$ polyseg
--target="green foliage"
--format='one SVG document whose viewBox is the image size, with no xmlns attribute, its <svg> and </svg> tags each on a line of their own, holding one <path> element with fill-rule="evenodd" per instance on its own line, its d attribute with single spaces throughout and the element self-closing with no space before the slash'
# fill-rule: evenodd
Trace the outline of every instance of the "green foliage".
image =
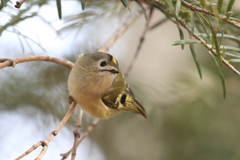
<svg viewBox="0 0 240 160">
<path fill-rule="evenodd" d="M 8 2 L 10 1 L 8 0 L 1 0 L 0 3 L 0 11 L 5 7 L 6 7 Z"/>
<path fill-rule="evenodd" d="M 156 28 L 164 23 L 168 20 L 168 18 L 164 18 L 160 20 L 155 23 L 151 26 L 149 28 L 150 31 Z"/>
<path fill-rule="evenodd" d="M 128 11 L 131 11 L 130 8 L 128 1 L 129 0 L 121 0 L 122 4 L 130 10 Z"/>
<path fill-rule="evenodd" d="M 218 0 L 217 7 L 219 13 L 221 13 L 222 12 L 223 0 Z"/>
<path fill-rule="evenodd" d="M 180 42 L 178 41 L 180 45 L 181 41 L 183 41 L 185 42 L 181 44 L 182 49 L 184 49 L 184 45 L 186 41 L 185 39 L 184 41 L 184 35 L 182 29 L 178 24 L 177 27 L 179 32 L 180 38 L 181 39 Z M 179 45 L 177 44 L 173 44 L 177 42 L 173 42 L 172 45 Z"/>
<path fill-rule="evenodd" d="M 144 7 L 142 3 L 137 0 L 136 1 L 136 3 L 139 5 L 143 12 L 146 20 L 148 19 L 147 12 L 146 14 L 146 9 Z"/>
<path fill-rule="evenodd" d="M 191 12 L 188 11 L 184 9 L 182 9 L 179 13 L 179 17 L 180 17 L 187 23 L 189 23 L 191 20 Z"/>
<path fill-rule="evenodd" d="M 87 3 L 85 4 L 88 9 L 82 12 L 80 12 L 74 15 L 66 16 L 65 15 L 64 21 L 64 25 L 60 30 L 60 32 L 66 32 L 76 30 L 80 31 L 83 26 L 86 25 L 93 23 L 99 19 L 100 18 L 105 17 L 118 16 L 125 12 L 123 9 L 125 9 L 124 8 L 120 2 L 111 2 L 107 3 L 103 2 L 94 2 L 92 3 Z M 109 12 L 106 12 L 106 10 L 109 10 Z"/>
<path fill-rule="evenodd" d="M 225 12 L 229 13 L 231 11 L 234 4 L 235 0 L 229 0 L 228 6 L 227 7 L 227 11 Z"/>
<path fill-rule="evenodd" d="M 202 74 L 200 64 L 197 57 L 196 52 L 195 54 L 194 44 L 191 44 L 189 45 L 190 49 L 191 52 L 195 63 L 200 77 L 202 80 Z"/>
<path fill-rule="evenodd" d="M 56 0 L 57 7 L 59 19 L 62 19 L 62 13 L 61 0 Z"/>
<path fill-rule="evenodd" d="M 82 8 L 83 11 L 85 8 L 85 0 L 80 0 Z"/>
<path fill-rule="evenodd" d="M 188 44 L 201 43 L 199 40 L 189 39 L 184 39 L 182 40 L 176 41 L 171 44 L 173 45 L 177 45 Z"/>
<path fill-rule="evenodd" d="M 212 46 L 209 50 L 210 55 L 214 57 L 214 62 L 217 68 L 217 72 L 219 75 L 222 83 L 224 98 L 226 94 L 226 90 L 222 68 L 222 59 L 225 58 L 226 54 L 233 46 L 225 46 L 223 45 L 229 42 L 227 40 L 238 42 L 239 38 L 236 36 L 240 33 L 232 29 L 236 27 L 232 25 L 231 26 L 232 22 L 227 22 L 227 26 L 225 29 L 223 25 L 224 15 L 219 15 L 222 13 L 223 1 L 219 0 L 216 4 L 211 1 L 200 1 L 200 4 L 196 1 L 187 1 L 165 0 L 167 7 L 163 13 L 172 21 L 177 25 L 180 35 L 180 40 L 172 43 L 172 45 L 181 45 L 183 50 L 183 45 L 189 44 L 191 52 L 194 58 L 200 77 L 202 77 L 199 62 L 193 49 L 193 43 L 199 43 L 205 46 Z M 184 39 L 184 36 L 180 26 L 181 26 L 188 30 L 190 39 Z M 227 13 L 231 12 L 234 1 L 229 1 L 226 11 Z M 235 48 L 232 54 L 227 55 L 233 55 L 237 53 L 234 57 L 238 57 L 238 47 L 233 47 Z M 235 59 L 232 61 L 227 62 L 239 62 Z M 200 42 L 200 37 L 203 38 Z M 236 24 L 240 27 L 239 23 Z M 232 16 L 232 14 L 228 17 Z"/>
</svg>

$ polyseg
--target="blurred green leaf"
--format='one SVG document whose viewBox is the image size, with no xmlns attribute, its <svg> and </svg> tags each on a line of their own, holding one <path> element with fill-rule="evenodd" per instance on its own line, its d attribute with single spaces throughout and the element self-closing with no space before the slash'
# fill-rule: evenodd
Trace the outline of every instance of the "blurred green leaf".
<svg viewBox="0 0 240 160">
<path fill-rule="evenodd" d="M 226 49 L 223 47 L 221 51 L 223 51 L 221 53 L 224 58 L 226 54 Z"/>
<path fill-rule="evenodd" d="M 223 39 L 224 29 L 222 27 L 222 31 L 221 36 L 219 42 L 219 46 L 223 45 L 222 44 Z M 216 33 L 216 38 L 218 38 L 217 35 L 219 33 Z"/>
<path fill-rule="evenodd" d="M 181 40 L 173 42 L 172 45 L 181 45 L 188 44 L 201 43 L 199 40 L 191 39 L 183 39 L 185 40 Z"/>
<path fill-rule="evenodd" d="M 229 1 L 226 12 L 227 13 L 232 10 L 232 6 L 234 5 L 235 0 L 229 0 Z"/>
<path fill-rule="evenodd" d="M 177 0 L 176 5 L 176 13 L 174 13 L 178 16 L 181 6 L 181 1 L 179 0 Z"/>
<path fill-rule="evenodd" d="M 80 0 L 82 8 L 83 11 L 85 8 L 85 0 Z"/>
<path fill-rule="evenodd" d="M 202 80 L 202 74 L 200 65 L 195 52 L 194 48 L 194 44 L 189 44 L 190 50 L 191 52 L 195 63 L 200 77 Z"/>
<path fill-rule="evenodd" d="M 232 11 L 228 11 L 230 12 L 227 12 L 226 18 L 228 19 L 232 16 L 233 12 Z"/>
<path fill-rule="evenodd" d="M 216 66 L 221 80 L 223 91 L 223 96 L 225 100 L 226 96 L 226 89 L 224 76 L 220 65 L 219 66 L 219 61 L 215 59 L 217 58 L 210 52 L 209 51 L 210 54 L 213 58 Z"/>
<path fill-rule="evenodd" d="M 30 8 L 30 7 L 24 10 L 20 10 L 18 14 L 16 15 L 12 15 L 11 19 L 5 24 L 0 27 L 0 35 L 1 35 L 3 31 L 4 31 L 10 27 L 15 26 L 21 22 L 27 19 L 32 18 L 36 16 L 37 16 L 37 12 L 36 14 L 35 12 L 30 14 L 24 15 Z"/>
<path fill-rule="evenodd" d="M 193 15 L 191 21 L 192 23 L 190 36 L 192 36 L 194 34 L 195 30 L 194 20 Z"/>
<path fill-rule="evenodd" d="M 184 35 L 182 30 L 180 26 L 177 24 L 178 32 L 179 30 L 180 39 L 183 40 L 184 40 Z M 184 49 L 184 44 L 183 45 L 182 43 L 181 48 Z"/>
<path fill-rule="evenodd" d="M 240 23 L 240 19 L 232 17 L 228 18 L 232 21 L 234 21 L 238 23 Z"/>
<path fill-rule="evenodd" d="M 61 0 L 56 0 L 57 7 L 59 19 L 62 19 L 62 13 Z"/>
<path fill-rule="evenodd" d="M 237 53 L 237 52 L 227 52 L 225 51 L 225 53 L 227 56 L 236 57 L 236 58 L 240 58 L 240 53 Z M 224 49 L 225 50 L 225 49 Z"/>
<path fill-rule="evenodd" d="M 1 0 L 0 6 L 0 10 L 1 12 L 2 8 L 6 7 L 6 3 L 9 2 L 5 0 Z"/>
<path fill-rule="evenodd" d="M 227 34 L 217 33 L 216 36 L 218 38 L 224 38 L 235 41 L 240 42 L 240 38 L 237 37 L 232 35 Z M 208 36 L 206 33 L 199 33 L 199 35 L 204 37 L 208 37 Z M 209 34 L 209 36 L 211 36 L 213 35 L 211 34 Z"/>
<path fill-rule="evenodd" d="M 201 3 L 202 8 L 205 8 L 205 0 L 200 0 L 200 5 Z"/>
<path fill-rule="evenodd" d="M 218 0 L 217 7 L 219 14 L 221 14 L 222 10 L 223 0 Z"/>
<path fill-rule="evenodd" d="M 98 18 L 98 14 L 96 12 L 92 11 L 85 11 L 78 14 L 69 16 L 68 16 L 64 18 L 65 22 L 65 26 L 63 28 L 62 27 L 60 31 L 64 32 L 74 30 L 72 29 L 76 29 L 80 30 L 84 24 L 86 24 L 90 23 L 92 19 L 94 19 Z"/>
<path fill-rule="evenodd" d="M 236 52 L 240 53 L 240 48 L 236 47 L 228 46 L 223 45 L 225 46 L 221 45 L 223 46 L 220 46 L 220 50 L 221 49 L 225 48 L 227 50 L 225 51 L 232 52 Z"/>
<path fill-rule="evenodd" d="M 240 61 L 240 59 L 230 59 L 229 62 L 235 62 L 239 63 Z"/>
<path fill-rule="evenodd" d="M 145 9 L 140 1 L 136 0 L 135 2 L 139 5 L 143 12 L 146 20 L 148 19 L 147 12 L 146 14 L 146 9 Z"/>
<path fill-rule="evenodd" d="M 212 25 L 210 21 L 209 22 L 209 26 L 211 30 L 212 34 L 212 41 L 214 42 L 212 42 L 217 54 L 218 60 L 221 67 L 222 65 L 222 61 L 219 45 L 216 37 L 216 33 L 217 34 Z"/>
<path fill-rule="evenodd" d="M 166 17 L 162 19 L 156 22 L 156 23 L 149 27 L 149 30 L 152 30 L 159 26 L 168 20 L 168 17 L 167 19 Z"/>
<path fill-rule="evenodd" d="M 188 24 L 191 22 L 191 12 L 189 10 L 181 9 L 179 13 L 179 17 L 183 20 Z"/>
<path fill-rule="evenodd" d="M 207 6 L 217 6 L 217 4 L 209 0 L 204 0 L 206 1 L 203 1 L 205 9 L 206 7 Z M 199 0 L 197 1 L 192 1 L 192 4 L 199 5 L 201 5 L 201 1 L 200 3 Z"/>
<path fill-rule="evenodd" d="M 127 8 L 130 10 L 128 11 L 131 11 L 128 3 L 128 0 L 121 0 L 122 4 Z"/>
<path fill-rule="evenodd" d="M 172 13 L 176 13 L 174 11 L 174 7 L 172 3 L 172 0 L 165 0 L 168 6 Z"/>
<path fill-rule="evenodd" d="M 208 22 L 203 15 L 197 12 L 195 14 L 201 25 L 204 31 L 207 36 L 207 37 L 211 42 L 212 37 L 208 31 L 206 27 L 207 26 L 209 26 Z"/>
</svg>

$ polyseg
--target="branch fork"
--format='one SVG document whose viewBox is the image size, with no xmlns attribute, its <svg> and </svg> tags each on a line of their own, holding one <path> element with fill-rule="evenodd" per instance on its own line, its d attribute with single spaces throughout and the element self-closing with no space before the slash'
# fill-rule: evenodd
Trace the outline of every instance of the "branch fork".
<svg viewBox="0 0 240 160">
<path fill-rule="evenodd" d="M 16 8 L 18 8 L 18 10 L 21 6 L 26 0 L 20 0 L 22 1 L 17 1 L 15 7 Z"/>
<path fill-rule="evenodd" d="M 27 155 L 33 151 L 41 145 L 43 147 L 40 153 L 36 159 L 34 160 L 41 160 L 45 153 L 46 153 L 48 146 L 49 142 L 57 135 L 59 131 L 65 124 L 70 117 L 73 113 L 76 106 L 77 105 L 76 102 L 73 102 L 70 107 L 68 111 L 62 120 L 56 128 L 51 133 L 45 140 L 39 142 L 34 145 L 24 153 L 15 159 L 16 160 L 18 160 L 22 158 Z"/>
</svg>

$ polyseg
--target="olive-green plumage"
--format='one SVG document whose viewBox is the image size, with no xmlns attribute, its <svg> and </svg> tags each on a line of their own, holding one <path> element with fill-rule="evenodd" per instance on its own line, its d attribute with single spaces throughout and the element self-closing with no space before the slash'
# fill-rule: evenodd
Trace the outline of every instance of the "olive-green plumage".
<svg viewBox="0 0 240 160">
<path fill-rule="evenodd" d="M 68 82 L 68 87 L 70 95 L 81 107 L 85 111 L 91 115 L 96 117 L 103 118 L 107 118 L 116 114 L 121 110 L 127 111 L 143 115 L 146 118 L 146 113 L 143 107 L 134 98 L 134 96 L 128 85 L 127 85 L 121 72 L 119 69 L 117 60 L 111 55 L 106 53 L 99 52 L 95 53 L 80 55 L 78 59 L 75 63 L 69 75 Z"/>
</svg>

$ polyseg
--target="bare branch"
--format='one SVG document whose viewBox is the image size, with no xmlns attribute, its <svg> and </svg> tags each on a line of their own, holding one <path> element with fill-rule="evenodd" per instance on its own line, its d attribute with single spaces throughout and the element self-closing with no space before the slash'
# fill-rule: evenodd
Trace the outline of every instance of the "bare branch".
<svg viewBox="0 0 240 160">
<path fill-rule="evenodd" d="M 77 118 L 76 127 L 75 125 L 76 129 L 73 131 L 74 137 L 74 141 L 72 151 L 72 155 L 71 159 L 74 160 L 75 160 L 76 154 L 76 150 L 78 146 L 77 144 L 78 140 L 80 137 L 80 132 L 82 117 L 83 112 L 81 108 L 79 108 L 78 116 Z"/>
<path fill-rule="evenodd" d="M 43 146 L 43 148 L 41 152 L 36 159 L 37 160 L 41 160 L 41 159 L 47 150 L 48 145 L 51 140 L 57 135 L 59 131 L 64 125 L 68 120 L 74 111 L 74 110 L 76 106 L 77 105 L 75 101 L 73 101 L 68 111 L 62 120 L 59 124 L 49 136 L 43 141 L 41 141 L 37 143 L 34 145 L 24 153 L 15 159 L 16 160 L 18 160 L 22 158 L 33 151 L 41 145 Z"/>
<path fill-rule="evenodd" d="M 87 129 L 87 132 L 86 130 L 82 137 L 78 140 L 77 145 L 77 146 L 91 133 L 98 123 L 100 119 L 99 118 L 95 118 L 92 123 Z M 61 154 L 62 158 L 62 160 L 66 159 L 70 154 L 72 151 L 72 149 L 69 150 L 69 151 L 63 154 Z"/>
<path fill-rule="evenodd" d="M 151 19 L 153 14 L 153 9 L 155 8 L 151 8 L 149 14 L 144 30 L 141 37 L 140 36 L 139 44 L 135 53 L 133 59 L 126 72 L 125 74 L 126 78 L 129 74 L 138 56 L 141 48 L 145 40 L 145 36 L 148 30 L 149 23 Z"/>
<path fill-rule="evenodd" d="M 113 45 L 127 30 L 137 19 L 138 18 L 139 18 L 142 13 L 142 10 L 140 9 L 130 14 L 128 17 L 122 24 L 109 38 L 102 46 L 102 47 L 99 48 L 101 49 L 98 49 L 98 52 L 108 52 L 109 50 Z"/>
<path fill-rule="evenodd" d="M 40 45 L 42 44 L 40 44 L 34 40 L 30 38 L 29 37 L 24 35 L 16 29 L 13 27 L 13 31 L 7 30 L 5 31 L 12 33 L 13 33 L 26 39 L 34 43 L 35 44 L 45 52 L 47 51 Z M 20 37 L 19 39 L 20 43 L 21 43 Z"/>
<path fill-rule="evenodd" d="M 15 7 L 16 8 L 18 8 L 18 10 L 21 6 L 26 0 L 20 0 L 22 1 L 17 1 Z"/>
<path fill-rule="evenodd" d="M 235 27 L 240 29 L 240 25 L 235 23 L 235 22 L 232 21 L 227 18 L 226 16 L 222 15 L 215 14 L 207 10 L 202 9 L 196 6 L 194 6 L 183 0 L 181 0 L 183 6 L 185 6 L 185 7 L 190 9 L 190 10 L 199 12 L 209 15 L 213 16 L 222 20 L 234 26 Z"/>
<path fill-rule="evenodd" d="M 0 69 L 6 67 L 11 67 L 9 66 L 15 67 L 16 65 L 16 64 L 25 62 L 36 61 L 43 61 L 52 62 L 57 64 L 62 65 L 70 69 L 73 67 L 73 63 L 65 59 L 55 57 L 47 55 L 32 55 L 30 56 L 22 57 L 11 59 L 4 58 L 0 58 Z"/>
</svg>

